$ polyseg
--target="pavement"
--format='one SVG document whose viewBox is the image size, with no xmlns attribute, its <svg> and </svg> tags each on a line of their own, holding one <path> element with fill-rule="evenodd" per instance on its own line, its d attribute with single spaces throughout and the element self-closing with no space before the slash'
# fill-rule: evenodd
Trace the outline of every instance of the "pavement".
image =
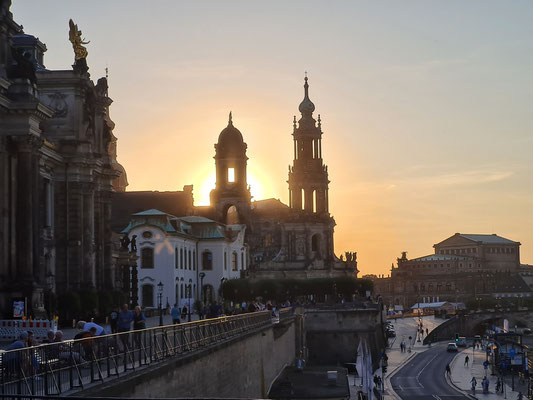
<svg viewBox="0 0 533 400">
<path fill-rule="evenodd" d="M 472 348 L 467 348 L 456 355 L 450 364 L 451 372 L 451 377 L 447 380 L 455 387 L 464 393 L 468 393 L 471 398 L 491 400 L 496 399 L 517 399 L 521 390 L 525 400 L 527 391 L 527 383 L 520 383 L 518 377 L 514 377 L 515 385 L 515 391 L 512 390 L 512 377 L 508 375 L 504 377 L 505 387 L 504 393 L 495 393 L 496 383 L 498 375 L 491 375 L 491 365 L 485 371 L 483 363 L 486 359 L 485 351 L 481 349 L 472 350 Z M 489 380 L 489 393 L 482 393 L 481 382 L 486 375 Z M 471 383 L 472 377 L 476 377 L 477 383 L 476 393 L 474 396 L 471 389 Z M 469 358 L 469 363 L 467 367 L 464 362 L 467 354 Z"/>
<path fill-rule="evenodd" d="M 58 328 L 64 333 L 63 339 L 66 340 L 73 339 L 75 335 L 80 332 L 76 328 L 68 327 L 62 327 Z M 159 326 L 159 316 L 146 317 L 146 328 L 150 328 Z M 163 315 L 163 325 L 172 325 L 172 319 L 171 315 Z M 0 341 L 0 349 L 4 349 L 8 347 L 13 341 Z M 106 332 L 111 333 L 111 327 L 107 324 L 99 324 L 104 327 Z M 191 321 L 195 321 L 198 320 L 198 315 L 194 313 L 191 316 Z M 183 322 L 187 322 L 187 318 L 181 321 Z"/>
</svg>

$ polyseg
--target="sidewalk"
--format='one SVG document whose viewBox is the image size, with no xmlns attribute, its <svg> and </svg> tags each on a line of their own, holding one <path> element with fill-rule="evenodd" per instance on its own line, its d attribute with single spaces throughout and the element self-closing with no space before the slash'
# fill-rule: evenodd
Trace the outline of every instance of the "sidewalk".
<svg viewBox="0 0 533 400">
<path fill-rule="evenodd" d="M 472 377 L 476 378 L 477 382 L 475 398 L 489 400 L 496 399 L 500 400 L 505 398 L 510 399 L 517 399 L 519 391 L 521 391 L 525 400 L 527 391 L 527 383 L 523 384 L 519 384 L 519 379 L 515 375 L 515 391 L 512 391 L 511 384 L 511 375 L 505 377 L 505 393 L 495 393 L 496 383 L 498 376 L 490 374 L 492 373 L 490 364 L 487 370 L 484 369 L 483 363 L 486 358 L 485 351 L 480 349 L 473 351 L 470 347 L 457 355 L 450 364 L 451 372 L 450 383 L 457 388 L 471 395 L 472 395 L 471 384 Z M 481 381 L 486 375 L 489 380 L 489 393 L 485 394 L 482 392 Z M 467 354 L 470 360 L 468 367 L 464 365 L 464 361 Z"/>
<path fill-rule="evenodd" d="M 60 328 L 64 335 L 63 340 L 73 339 L 75 335 L 80 332 L 75 328 L 68 327 L 64 328 Z M 150 328 L 159 326 L 159 316 L 153 316 L 146 319 L 146 328 Z M 172 320 L 171 315 L 163 315 L 163 325 L 172 325 Z M 0 349 L 4 349 L 8 347 L 13 341 L 0 341 Z M 104 328 L 106 332 L 111 333 L 110 325 L 106 324 L 100 324 Z M 195 321 L 199 319 L 197 314 L 191 314 L 191 321 Z M 186 317 L 184 320 L 181 320 L 182 323 L 188 322 Z"/>
</svg>

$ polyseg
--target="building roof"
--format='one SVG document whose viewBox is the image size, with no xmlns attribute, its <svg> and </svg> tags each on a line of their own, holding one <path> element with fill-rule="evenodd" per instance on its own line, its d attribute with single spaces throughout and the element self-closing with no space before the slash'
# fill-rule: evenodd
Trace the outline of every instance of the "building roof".
<svg viewBox="0 0 533 400">
<path fill-rule="evenodd" d="M 474 258 L 475 257 L 463 256 L 454 255 L 440 254 L 433 254 L 409 260 L 407 261 L 441 261 L 460 260 L 464 261 L 473 260 Z"/>
<path fill-rule="evenodd" d="M 161 215 L 159 216 L 165 215 L 169 215 L 157 209 L 150 209 L 148 210 L 142 211 L 134 214 L 132 215 L 141 216 L 148 216 Z"/>
<path fill-rule="evenodd" d="M 216 221 L 209 219 L 205 217 L 199 216 L 187 216 L 183 217 L 179 217 L 178 219 L 192 224 L 195 223 L 216 223 Z"/>
<path fill-rule="evenodd" d="M 516 244 L 520 243 L 502 237 L 495 234 L 458 234 L 462 237 L 473 241 L 480 242 L 488 244 Z"/>
</svg>

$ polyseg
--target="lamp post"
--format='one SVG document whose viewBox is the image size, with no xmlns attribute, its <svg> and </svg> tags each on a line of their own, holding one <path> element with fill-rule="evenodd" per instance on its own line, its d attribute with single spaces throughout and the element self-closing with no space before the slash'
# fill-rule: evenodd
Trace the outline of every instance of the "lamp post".
<svg viewBox="0 0 533 400">
<path fill-rule="evenodd" d="M 54 274 L 50 271 L 46 274 L 46 287 L 48 292 L 47 295 L 47 303 L 46 305 L 48 317 L 50 319 L 52 319 L 52 297 L 54 293 L 54 286 L 55 278 Z"/>
<path fill-rule="evenodd" d="M 188 294 L 188 300 L 189 306 L 187 312 L 188 310 L 188 322 L 191 322 L 191 302 L 190 302 L 192 291 L 192 283 L 188 283 L 190 284 L 186 285 L 187 290 Z"/>
<path fill-rule="evenodd" d="M 203 280 L 206 274 L 204 272 L 200 272 L 199 274 L 200 280 L 200 300 L 202 303 L 203 305 L 204 301 L 204 297 L 203 284 Z"/>
<path fill-rule="evenodd" d="M 159 317 L 159 326 L 163 326 L 162 307 L 162 298 L 164 285 L 161 281 L 157 284 L 158 292 L 158 297 Z"/>
<path fill-rule="evenodd" d="M 225 314 L 224 300 L 223 287 L 224 283 L 226 280 L 227 279 L 223 277 L 220 281 L 220 290 L 221 300 L 222 314 Z"/>
</svg>

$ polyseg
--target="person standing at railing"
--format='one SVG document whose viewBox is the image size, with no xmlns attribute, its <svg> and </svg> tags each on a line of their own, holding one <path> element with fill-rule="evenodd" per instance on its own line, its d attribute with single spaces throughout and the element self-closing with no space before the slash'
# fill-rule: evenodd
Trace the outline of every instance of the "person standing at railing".
<svg viewBox="0 0 533 400">
<path fill-rule="evenodd" d="M 174 304 L 174 306 L 171 310 L 172 323 L 175 324 L 179 324 L 180 322 L 180 311 L 177 304 Z"/>
<path fill-rule="evenodd" d="M 146 318 L 144 315 L 140 306 L 136 306 L 135 309 L 133 316 L 133 329 L 136 330 L 142 330 L 146 328 Z M 141 347 L 142 332 L 137 332 L 134 337 L 135 343 L 138 349 L 139 348 Z"/>
<path fill-rule="evenodd" d="M 124 304 L 118 316 L 117 325 L 117 329 L 118 333 L 121 333 L 120 338 L 124 346 L 125 351 L 129 344 L 128 332 L 131 330 L 131 324 L 133 320 L 133 313 L 128 309 L 128 305 Z"/>
<path fill-rule="evenodd" d="M 24 350 L 19 350 L 28 347 L 28 332 L 21 332 L 19 335 L 17 340 L 7 347 L 6 351 L 3 355 L 2 360 L 2 368 L 7 372 L 11 374 L 16 374 L 24 370 L 27 370 L 29 363 L 29 353 Z M 12 350 L 17 350 L 19 351 L 8 352 Z"/>
</svg>

